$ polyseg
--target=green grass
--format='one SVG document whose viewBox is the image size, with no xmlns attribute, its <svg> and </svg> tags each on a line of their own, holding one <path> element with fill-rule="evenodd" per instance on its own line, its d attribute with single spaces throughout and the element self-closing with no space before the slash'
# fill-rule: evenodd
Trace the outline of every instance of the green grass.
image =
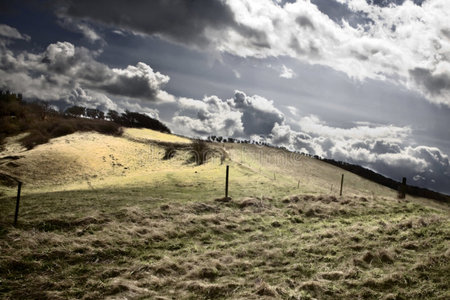
<svg viewBox="0 0 450 300">
<path fill-rule="evenodd" d="M 47 192 L 45 187 L 24 187 L 18 227 L 12 226 L 15 201 L 13 188 L 0 198 L 0 299 L 100 299 L 107 298 L 160 299 L 384 299 L 449 299 L 450 257 L 450 222 L 448 205 L 418 198 L 396 199 L 395 192 L 313 159 L 301 157 L 287 162 L 272 160 L 282 152 L 275 151 L 262 160 L 255 146 L 225 145 L 229 158 L 226 162 L 230 167 L 230 202 L 221 202 L 214 199 L 223 197 L 225 165 L 216 160 L 202 166 L 168 161 L 163 164 L 177 163 L 178 167 L 154 171 L 111 183 L 96 184 L 94 180 L 83 189 L 71 189 Z M 344 197 L 337 196 L 341 173 L 345 174 Z"/>
</svg>

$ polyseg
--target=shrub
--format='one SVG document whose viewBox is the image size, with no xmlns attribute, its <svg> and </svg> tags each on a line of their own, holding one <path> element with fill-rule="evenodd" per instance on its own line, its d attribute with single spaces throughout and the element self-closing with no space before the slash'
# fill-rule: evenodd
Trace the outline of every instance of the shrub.
<svg viewBox="0 0 450 300">
<path fill-rule="evenodd" d="M 163 160 L 168 160 L 174 157 L 176 153 L 176 148 L 172 145 L 165 148 L 165 153 L 163 157 Z"/>
<path fill-rule="evenodd" d="M 93 129 L 98 132 L 103 134 L 116 135 L 121 135 L 123 131 L 122 130 L 121 126 L 119 124 L 112 122 L 105 121 L 101 120 L 102 121 L 97 121 L 93 124 L 95 125 Z"/>
<path fill-rule="evenodd" d="M 40 144 L 43 144 L 48 142 L 50 138 L 50 136 L 42 132 L 37 129 L 32 129 L 27 136 L 21 139 L 20 141 L 24 147 L 28 148 L 26 149 L 31 149 L 36 146 Z"/>
<path fill-rule="evenodd" d="M 76 128 L 75 128 L 70 124 L 68 122 L 66 123 L 59 124 L 51 130 L 50 135 L 53 139 L 53 137 L 58 137 L 70 134 L 76 131 Z"/>
<path fill-rule="evenodd" d="M 192 147 L 192 151 L 193 157 L 192 155 L 191 160 L 196 162 L 198 164 L 196 165 L 201 165 L 207 161 L 207 155 L 211 150 L 206 142 L 198 139 L 193 141 L 191 147 Z"/>
</svg>

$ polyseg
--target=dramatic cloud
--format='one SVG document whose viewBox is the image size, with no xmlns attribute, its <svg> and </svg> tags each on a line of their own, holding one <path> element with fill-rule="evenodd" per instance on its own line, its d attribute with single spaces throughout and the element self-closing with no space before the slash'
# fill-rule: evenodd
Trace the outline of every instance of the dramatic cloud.
<svg viewBox="0 0 450 300">
<path fill-rule="evenodd" d="M 234 137 L 249 137 L 253 135 L 268 135 L 272 130 L 276 123 L 284 123 L 284 114 L 274 106 L 273 102 L 257 95 L 249 96 L 240 91 L 236 91 L 233 98 L 224 101 L 215 96 L 206 97 L 202 100 L 180 98 L 178 102 L 179 110 L 173 120 L 173 121 L 184 133 L 198 135 L 206 135 L 213 134 Z"/>
<path fill-rule="evenodd" d="M 289 56 L 308 63 L 328 66 L 358 80 L 371 79 L 390 80 L 420 92 L 433 102 L 450 105 L 448 84 L 450 52 L 450 2 L 446 0 L 410 1 L 366 1 L 362 0 L 302 1 L 291 2 L 266 0 L 254 1 L 247 0 L 143 1 L 135 1 L 132 6 L 122 1 L 66 1 L 64 6 L 59 5 L 58 14 L 63 17 L 100 23 L 135 32 L 158 36 L 182 44 L 231 54 L 242 57 L 253 57 L 260 58 Z M 291 72 L 282 72 L 283 77 L 292 78 Z"/>
<path fill-rule="evenodd" d="M 262 135 L 266 135 L 270 133 L 275 123 L 283 123 L 285 118 L 283 113 L 276 108 L 273 102 L 263 97 L 256 95 L 252 96 L 248 96 L 244 93 L 240 91 L 236 91 L 233 98 L 227 101 L 230 106 L 242 112 L 242 120 L 244 128 L 244 133 L 250 136 L 251 134 Z"/>
<path fill-rule="evenodd" d="M 99 109 L 103 111 L 114 110 L 119 110 L 119 106 L 113 101 L 109 98 L 106 95 L 90 91 L 87 91 L 82 88 L 78 86 L 72 90 L 68 96 L 64 99 L 67 104 L 72 105 L 76 105 L 85 107 L 90 108 L 95 108 Z"/>
<path fill-rule="evenodd" d="M 37 54 L 26 52 L 16 54 L 4 47 L 0 55 L 0 86 L 23 92 L 26 97 L 48 100 L 68 99 L 70 91 L 79 89 L 96 91 L 91 95 L 100 95 L 100 93 L 128 98 L 153 101 L 170 101 L 172 97 L 162 90 L 162 86 L 169 81 L 169 77 L 158 72 L 154 72 L 152 68 L 141 61 L 134 66 L 129 66 L 123 69 L 110 67 L 97 61 L 95 57 L 97 53 L 81 47 L 76 47 L 68 42 L 58 42 L 49 45 L 45 51 Z"/>
<path fill-rule="evenodd" d="M 30 39 L 31 38 L 27 35 L 24 35 L 20 33 L 17 29 L 9 26 L 5 24 L 0 24 L 0 37 L 12 39 L 16 39 L 29 41 Z"/>
<path fill-rule="evenodd" d="M 144 106 L 142 102 L 138 100 L 131 101 L 123 99 L 114 101 L 108 97 L 104 94 L 90 90 L 86 90 L 78 86 L 68 93 L 68 96 L 61 100 L 66 104 L 63 108 L 67 106 L 77 105 L 89 108 L 95 108 L 101 110 L 105 112 L 109 110 L 114 110 L 119 112 L 123 112 L 126 110 L 131 111 L 135 111 L 149 115 L 151 117 L 159 119 L 159 112 L 157 109 L 151 108 Z M 61 103 L 55 103 L 55 106 L 61 107 Z"/>
<path fill-rule="evenodd" d="M 180 110 L 173 119 L 172 122 L 178 127 L 180 131 L 186 134 L 198 136 L 204 136 L 212 134 L 227 136 L 241 136 L 244 130 L 242 122 L 242 113 L 233 109 L 228 102 L 223 101 L 214 95 L 209 97 L 206 97 L 202 100 L 197 100 L 184 98 L 180 98 L 178 102 L 178 106 Z"/>
<path fill-rule="evenodd" d="M 117 0 L 103 0 L 97 1 L 77 0 L 75 1 L 65 1 L 63 8 L 57 1 L 58 13 L 61 15 L 90 20 L 136 32 L 148 34 L 154 34 L 173 41 L 189 45 L 204 46 L 211 43 L 209 36 L 213 33 L 231 27 L 243 32 L 246 28 L 242 28 L 234 21 L 234 15 L 229 6 L 220 0 L 196 0 L 192 1 L 174 0 L 135 1 L 131 3 Z M 251 29 L 246 30 L 251 33 Z"/>
</svg>

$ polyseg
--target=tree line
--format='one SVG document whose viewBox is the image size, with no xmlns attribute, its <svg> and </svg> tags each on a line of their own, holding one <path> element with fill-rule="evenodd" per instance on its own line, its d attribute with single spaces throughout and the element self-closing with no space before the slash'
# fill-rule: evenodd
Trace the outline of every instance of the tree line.
<svg viewBox="0 0 450 300">
<path fill-rule="evenodd" d="M 351 172 L 364 178 L 390 188 L 393 189 L 398 190 L 401 183 L 390 178 L 388 178 L 380 174 L 368 169 L 361 166 L 331 159 L 322 158 L 321 160 L 328 163 L 343 169 Z M 433 199 L 440 201 L 446 202 L 450 202 L 450 196 L 433 191 L 428 189 L 415 186 L 407 185 L 406 188 L 406 193 L 415 196 Z"/>
<path fill-rule="evenodd" d="M 141 113 L 126 111 L 123 114 L 113 110 L 108 111 L 106 114 L 101 110 L 79 106 L 72 106 L 61 112 L 54 109 L 47 102 L 37 101 L 30 102 L 24 101 L 22 94 L 17 94 L 6 91 L 0 90 L 0 147 L 4 144 L 5 138 L 27 132 L 28 134 L 18 140 L 28 149 L 47 142 L 52 138 L 58 137 L 73 133 L 77 131 L 95 131 L 103 134 L 107 134 L 119 136 L 122 134 L 122 127 L 146 128 L 163 132 L 170 133 L 170 129 L 158 120 Z"/>
<path fill-rule="evenodd" d="M 80 106 L 72 106 L 64 110 L 64 115 L 72 117 L 84 117 L 92 119 L 101 120 L 106 120 L 111 121 L 125 127 L 140 128 L 146 128 L 166 133 L 171 133 L 170 129 L 160 121 L 142 113 L 126 111 L 124 113 L 120 113 L 114 110 L 109 110 L 105 116 L 104 112 L 98 109 L 88 108 Z"/>
</svg>

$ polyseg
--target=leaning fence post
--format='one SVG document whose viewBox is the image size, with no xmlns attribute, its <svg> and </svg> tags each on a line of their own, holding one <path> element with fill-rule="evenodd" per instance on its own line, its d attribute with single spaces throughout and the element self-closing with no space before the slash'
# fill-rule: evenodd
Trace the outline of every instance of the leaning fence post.
<svg viewBox="0 0 450 300">
<path fill-rule="evenodd" d="M 227 164 L 226 169 L 226 174 L 225 189 L 225 199 L 229 198 L 228 197 L 228 190 L 229 174 L 229 167 Z"/>
<path fill-rule="evenodd" d="M 404 199 L 406 196 L 406 177 L 403 177 L 402 179 L 402 183 L 399 187 L 399 197 L 400 199 Z"/>
<path fill-rule="evenodd" d="M 340 196 L 342 196 L 343 187 L 344 175 L 345 174 L 342 174 L 341 181 L 340 192 Z"/>
<path fill-rule="evenodd" d="M 17 224 L 19 208 L 20 199 L 21 191 L 22 182 L 19 181 L 18 184 L 17 196 L 16 203 L 15 213 L 14 222 L 14 226 L 18 225 Z"/>
</svg>

